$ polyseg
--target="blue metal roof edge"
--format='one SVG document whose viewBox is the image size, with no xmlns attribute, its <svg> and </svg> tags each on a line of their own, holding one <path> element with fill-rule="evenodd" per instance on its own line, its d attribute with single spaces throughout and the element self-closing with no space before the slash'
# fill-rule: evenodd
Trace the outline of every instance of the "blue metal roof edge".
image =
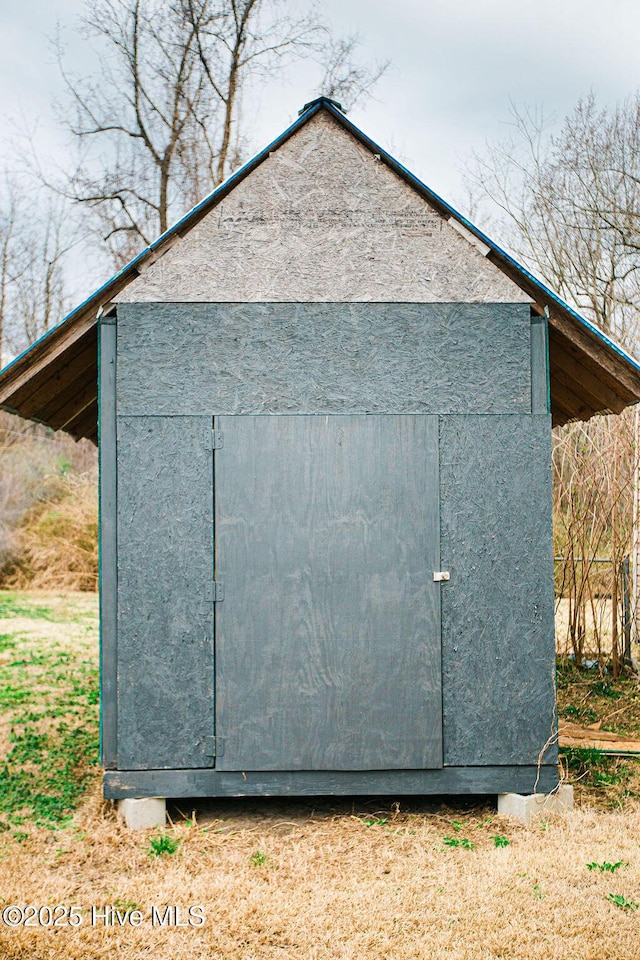
<svg viewBox="0 0 640 960">
<path fill-rule="evenodd" d="M 314 115 L 321 109 L 325 109 L 361 142 L 373 152 L 380 155 L 393 170 L 420 193 L 447 212 L 540 291 L 543 296 L 558 306 L 640 373 L 640 362 L 586 318 L 573 308 L 519 262 L 379 145 L 369 137 L 326 97 L 321 97 L 310 102 L 307 107 L 290 126 L 224 181 L 128 263 L 52 328 L 9 363 L 1 372 L 7 371 L 59 329 L 93 304 L 97 305 L 117 282 L 133 271 L 143 259 L 200 215 L 205 212 L 264 160 L 273 150 L 277 149 Z"/>
</svg>

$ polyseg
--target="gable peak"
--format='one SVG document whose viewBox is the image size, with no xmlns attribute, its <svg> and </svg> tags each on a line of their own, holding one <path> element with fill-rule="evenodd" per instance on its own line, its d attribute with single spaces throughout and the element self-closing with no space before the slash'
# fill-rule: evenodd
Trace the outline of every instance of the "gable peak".
<svg viewBox="0 0 640 960">
<path fill-rule="evenodd" d="M 346 115 L 347 111 L 339 102 L 331 98 L 325 96 L 321 96 L 304 104 L 303 108 L 298 111 L 298 116 L 300 117 L 309 110 L 317 106 L 330 106 Z"/>
</svg>

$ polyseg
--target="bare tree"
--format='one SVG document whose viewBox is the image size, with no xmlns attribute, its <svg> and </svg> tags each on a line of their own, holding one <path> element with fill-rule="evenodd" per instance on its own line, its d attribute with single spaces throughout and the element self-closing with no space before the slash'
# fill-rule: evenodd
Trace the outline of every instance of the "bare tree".
<svg viewBox="0 0 640 960">
<path fill-rule="evenodd" d="M 64 256 L 74 243 L 69 232 L 67 212 L 61 200 L 51 196 L 32 196 L 18 179 L 5 176 L 0 193 L 0 357 L 15 354 L 37 339 L 61 319 L 67 307 L 63 265 Z"/>
<path fill-rule="evenodd" d="M 323 48 L 321 61 L 324 71 L 319 87 L 320 92 L 325 96 L 337 100 L 345 110 L 350 110 L 355 103 L 364 101 L 372 96 L 374 87 L 390 66 L 390 59 L 372 64 L 363 63 L 358 58 L 358 50 L 361 40 L 357 33 L 344 37 L 332 37 L 329 33 Z"/>
<path fill-rule="evenodd" d="M 477 157 L 467 176 L 472 192 L 490 201 L 508 242 L 518 257 L 604 330 L 632 346 L 640 332 L 637 319 L 640 290 L 640 95 L 628 100 L 613 109 L 599 108 L 594 95 L 580 101 L 554 133 L 542 114 L 512 107 L 513 134 L 509 141 L 489 146 L 484 155 Z"/>
<path fill-rule="evenodd" d="M 467 178 L 474 199 L 488 201 L 494 217 L 516 255 L 607 333 L 614 335 L 632 350 L 637 350 L 640 332 L 640 94 L 611 109 L 599 107 L 594 96 L 584 98 L 560 124 L 549 124 L 541 113 L 512 109 L 513 133 L 508 142 L 491 145 L 482 156 L 477 156 Z M 633 415 L 598 417 L 585 424 L 571 424 L 553 432 L 555 554 L 563 558 L 556 571 L 556 594 L 567 615 L 566 631 L 578 664 L 585 655 L 596 658 L 602 667 L 607 658 L 616 674 L 622 665 L 621 574 L 624 557 L 631 553 L 634 516 L 634 483 L 638 454 Z"/>
<path fill-rule="evenodd" d="M 11 292 L 19 272 L 18 262 L 20 258 L 16 246 L 17 197 L 11 182 L 7 180 L 3 205 L 0 209 L 0 368 L 2 367 Z"/>
<path fill-rule="evenodd" d="M 556 606 L 560 613 L 556 633 L 559 647 L 565 654 L 570 648 L 578 666 L 586 658 L 596 659 L 601 666 L 610 661 L 616 676 L 623 662 L 624 618 L 624 561 L 630 550 L 633 519 L 633 486 L 638 454 L 634 442 L 634 410 L 626 410 L 620 415 L 598 417 L 587 423 L 572 423 L 555 432 L 553 448 L 553 501 L 555 552 L 563 561 L 556 564 Z"/>
<path fill-rule="evenodd" d="M 386 63 L 370 68 L 356 62 L 357 37 L 335 40 L 312 8 L 300 12 L 294 3 L 283 0 L 100 0 L 88 5 L 82 24 L 83 32 L 100 47 L 99 70 L 95 77 L 81 80 L 68 73 L 61 47 L 59 60 L 73 110 L 68 125 L 80 149 L 77 165 L 62 189 L 66 196 L 92 210 L 117 265 L 167 229 L 168 225 L 228 175 L 244 154 L 244 141 L 239 121 L 242 96 L 250 80 L 266 82 L 275 71 L 298 57 L 315 57 L 325 70 L 322 84 L 331 95 L 344 95 L 349 102 L 367 95 L 386 68 Z"/>
<path fill-rule="evenodd" d="M 28 255 L 24 259 L 22 270 L 14 282 L 12 318 L 9 343 L 16 350 L 22 349 L 36 340 L 62 319 L 68 306 L 65 288 L 63 258 L 75 242 L 67 234 L 67 220 L 63 206 L 54 198 L 48 197 L 39 206 L 38 218 L 29 215 L 28 236 Z"/>
</svg>

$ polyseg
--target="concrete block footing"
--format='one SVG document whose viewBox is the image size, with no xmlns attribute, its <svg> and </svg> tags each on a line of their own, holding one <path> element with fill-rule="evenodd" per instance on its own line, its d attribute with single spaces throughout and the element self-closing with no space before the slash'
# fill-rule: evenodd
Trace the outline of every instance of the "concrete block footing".
<svg viewBox="0 0 640 960">
<path fill-rule="evenodd" d="M 153 827 L 164 827 L 166 822 L 166 800 L 162 798 L 125 798 L 117 801 L 117 812 L 123 818 L 130 829 L 141 829 Z"/>
<path fill-rule="evenodd" d="M 549 794 L 541 794 L 523 795 L 512 793 L 498 794 L 498 813 L 518 819 L 527 824 L 531 823 L 534 818 L 545 813 L 560 813 L 573 809 L 574 803 L 573 787 L 563 783 L 557 790 Z"/>
</svg>

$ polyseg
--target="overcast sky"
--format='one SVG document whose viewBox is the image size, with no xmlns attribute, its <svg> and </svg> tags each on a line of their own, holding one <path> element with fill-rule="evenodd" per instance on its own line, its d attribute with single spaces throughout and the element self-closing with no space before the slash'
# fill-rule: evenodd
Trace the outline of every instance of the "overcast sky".
<svg viewBox="0 0 640 960">
<path fill-rule="evenodd" d="M 583 96 L 593 90 L 602 104 L 612 104 L 640 89 L 640 0 L 390 0 L 325 0 L 324 7 L 333 26 L 343 32 L 359 32 L 364 42 L 363 53 L 371 59 L 392 59 L 392 66 L 377 88 L 377 101 L 351 111 L 351 119 L 454 205 L 463 195 L 460 167 L 472 149 L 481 150 L 485 141 L 503 137 L 508 129 L 510 99 L 522 106 L 543 106 L 546 113 L 562 116 Z M 50 39 L 59 21 L 72 53 L 88 69 L 91 60 L 72 30 L 83 4 L 82 0 L 28 0 L 22 3 L 4 0 L 0 14 L 2 53 L 0 60 L 0 166 L 11 160 L 7 149 L 8 116 L 39 129 L 40 142 L 57 151 L 65 149 L 52 121 L 50 102 L 60 84 L 50 50 Z M 252 127 L 252 145 L 257 151 L 286 127 L 313 92 L 303 71 L 295 74 L 277 94 L 265 98 Z"/>
</svg>

